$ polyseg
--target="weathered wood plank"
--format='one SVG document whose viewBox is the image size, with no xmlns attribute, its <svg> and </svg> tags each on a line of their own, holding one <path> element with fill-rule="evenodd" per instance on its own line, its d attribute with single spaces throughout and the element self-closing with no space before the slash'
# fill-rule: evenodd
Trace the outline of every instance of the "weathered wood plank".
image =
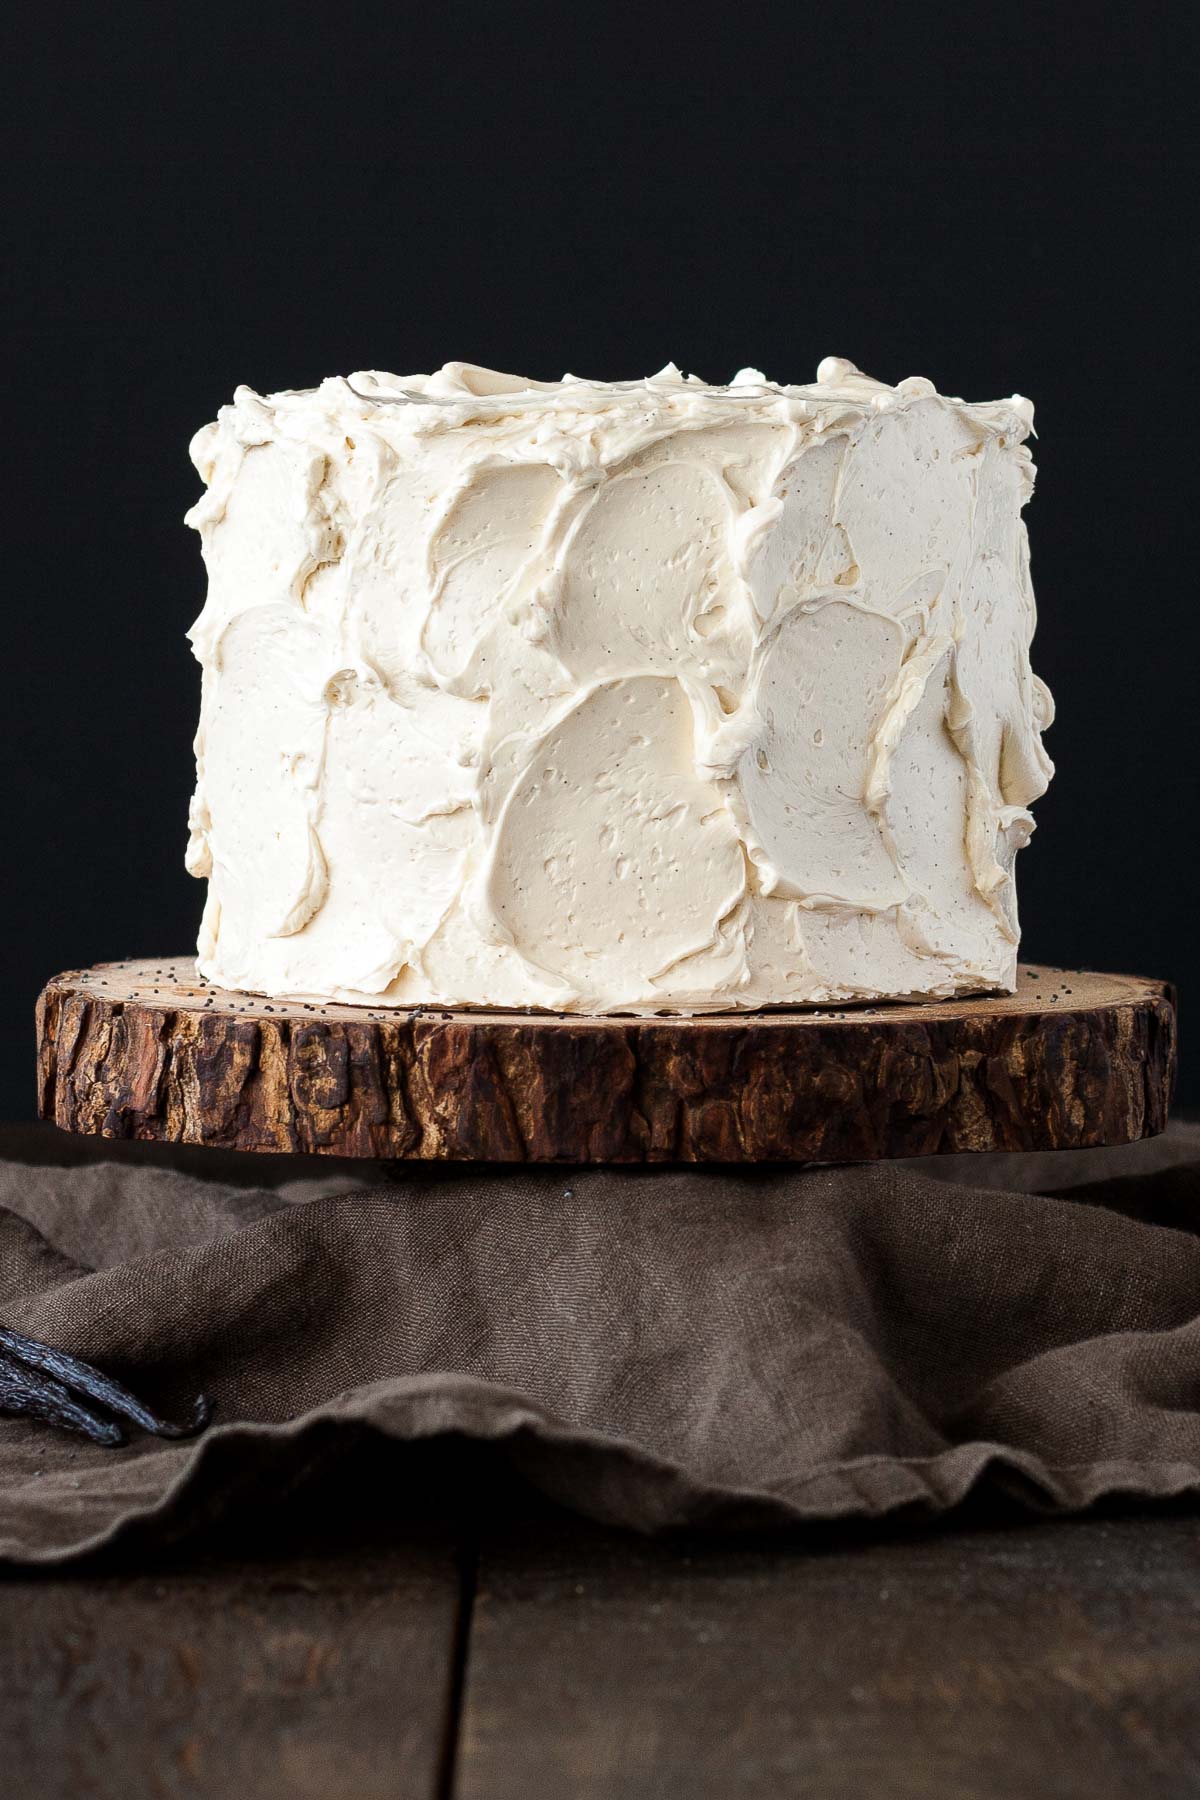
<svg viewBox="0 0 1200 1800">
<path fill-rule="evenodd" d="M 0 1790 L 7 1800 L 141 1800 L 141 1796 L 269 1800 L 430 1800 L 440 1792 L 460 1579 L 448 1548 L 415 1541 L 392 1552 L 197 1567 L 193 1572 L 0 1580 Z"/>
<path fill-rule="evenodd" d="M 1064 1522 L 803 1552 L 772 1548 L 686 1550 L 603 1535 L 533 1536 L 491 1546 L 482 1557 L 459 1745 L 457 1800 L 778 1800 L 784 1795 L 826 1800 L 1014 1800 L 1135 1800 L 1200 1793 L 1200 1534 L 1193 1519 Z"/>
<path fill-rule="evenodd" d="M 108 965 L 55 977 L 42 993 L 38 1017 L 41 1112 L 66 1130 L 105 1137 L 208 1144 L 230 1149 L 381 1158 L 454 1159 L 496 1162 L 840 1162 L 947 1152 L 1079 1148 L 1127 1142 L 1163 1130 L 1175 1076 L 1175 1006 L 1169 986 L 1138 978 L 1025 968 L 1016 994 L 921 1004 L 651 1019 L 356 1008 L 269 1001 L 199 985 L 186 958 Z"/>
</svg>

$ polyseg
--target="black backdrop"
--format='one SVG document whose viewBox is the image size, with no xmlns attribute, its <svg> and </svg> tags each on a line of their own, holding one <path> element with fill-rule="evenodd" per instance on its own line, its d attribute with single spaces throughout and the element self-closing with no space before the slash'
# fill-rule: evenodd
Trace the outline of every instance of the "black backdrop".
<svg viewBox="0 0 1200 1800">
<path fill-rule="evenodd" d="M 369 365 L 407 372 L 459 357 L 535 375 L 639 376 L 671 359 L 718 381 L 749 362 L 781 380 L 808 380 L 823 354 L 845 355 L 889 381 L 917 372 L 973 399 L 1024 391 L 1038 404 L 1039 489 L 1029 514 L 1041 623 L 1034 660 L 1060 703 L 1049 747 L 1060 769 L 1019 870 L 1027 956 L 1169 976 L 1200 994 L 1189 843 L 1196 829 L 1194 467 L 1186 436 L 1197 403 L 1182 352 L 1190 181 L 1171 80 L 1194 56 L 1186 17 L 1144 8 L 944 7 L 715 6 L 484 4 L 105 8 L 43 3 L 7 13 L 20 35 L 3 50 L 10 405 L 5 424 L 4 918 L 3 1111 L 30 1112 L 33 998 L 47 973 L 107 957 L 177 950 L 193 941 L 203 895 L 181 868 L 198 676 L 183 637 L 203 598 L 198 541 L 179 521 L 199 489 L 185 446 L 240 381 L 266 391 Z M 1200 1058 L 1192 1058 L 1182 1097 L 1200 1101 Z"/>
</svg>

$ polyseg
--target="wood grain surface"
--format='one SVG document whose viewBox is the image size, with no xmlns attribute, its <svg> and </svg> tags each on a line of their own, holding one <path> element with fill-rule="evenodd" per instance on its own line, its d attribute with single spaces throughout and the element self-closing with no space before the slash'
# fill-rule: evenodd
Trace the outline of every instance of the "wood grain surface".
<svg viewBox="0 0 1200 1800">
<path fill-rule="evenodd" d="M 5 1750 L 0 1789 L 6 1800 L 162 1800 L 429 1800 L 441 1786 L 452 1696 L 453 1643 L 460 1603 L 459 1576 L 451 1547 L 413 1541 L 366 1557 L 347 1552 L 150 1573 L 0 1580 L 0 1736 Z"/>
<path fill-rule="evenodd" d="M 37 1007 L 40 1115 L 71 1131 L 120 1138 L 208 1144 L 231 1149 L 367 1157 L 522 1162 L 845 1162 L 946 1152 L 1078 1148 L 1132 1141 L 1164 1128 L 1175 1070 L 1175 1003 L 1169 985 L 1148 979 L 1024 967 L 1016 994 L 940 1002 L 681 1018 L 586 1017 L 425 1009 L 380 1010 L 265 1000 L 207 987 L 184 958 L 108 964 L 51 979 Z"/>
<path fill-rule="evenodd" d="M 1195 1520 L 1142 1518 L 968 1531 L 849 1545 L 833 1537 L 815 1551 L 783 1547 L 697 1549 L 570 1531 L 483 1546 L 458 1746 L 459 1800 L 777 1800 L 792 1795 L 822 1800 L 1125 1800 L 1200 1794 L 1200 1547 Z"/>
<path fill-rule="evenodd" d="M 102 1571 L 0 1577 L 0 1790 L 7 1800 L 233 1800 L 774 1800 L 794 1795 L 823 1800 L 1178 1800 L 1200 1793 L 1200 1540 L 1195 1513 L 952 1529 L 882 1538 L 831 1532 L 742 1544 L 638 1540 L 541 1513 L 488 1526 L 476 1559 L 400 1522 L 391 1542 L 351 1543 L 344 1519 L 306 1547 L 184 1558 L 146 1568 L 129 1552 Z"/>
</svg>

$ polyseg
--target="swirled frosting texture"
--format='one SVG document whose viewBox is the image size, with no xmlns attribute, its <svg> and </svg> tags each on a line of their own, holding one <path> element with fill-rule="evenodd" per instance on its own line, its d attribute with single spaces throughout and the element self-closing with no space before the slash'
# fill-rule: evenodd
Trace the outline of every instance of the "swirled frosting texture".
<svg viewBox="0 0 1200 1800">
<path fill-rule="evenodd" d="M 709 1010 L 1012 987 L 1018 935 L 1012 864 L 1052 770 L 1040 741 L 1052 704 L 1028 662 L 1035 617 L 1021 509 L 1032 488 L 1028 401 L 965 405 L 916 377 L 889 388 L 830 358 L 810 386 L 776 387 L 752 369 L 715 388 L 670 367 L 645 381 L 536 383 L 460 363 L 407 379 L 369 372 L 263 398 L 244 387 L 191 447 L 208 492 L 187 516 L 202 536 L 210 590 L 190 637 L 204 672 L 188 867 L 209 882 L 198 959 L 204 977 L 236 990 L 373 1004 L 432 1002 L 597 1011 Z"/>
</svg>

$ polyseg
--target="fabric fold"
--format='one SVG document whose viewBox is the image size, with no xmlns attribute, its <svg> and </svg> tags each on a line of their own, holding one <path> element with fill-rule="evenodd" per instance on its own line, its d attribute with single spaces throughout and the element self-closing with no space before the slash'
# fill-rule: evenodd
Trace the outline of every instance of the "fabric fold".
<svg viewBox="0 0 1200 1800">
<path fill-rule="evenodd" d="M 100 1366 L 168 1415 L 181 1414 L 200 1389 L 216 1401 L 215 1422 L 201 1439 L 106 1450 L 29 1421 L 0 1419 L 0 1556 L 16 1564 L 63 1563 L 135 1531 L 150 1538 L 238 1508 L 252 1489 L 286 1469 L 289 1487 L 369 1434 L 410 1446 L 403 1479 L 410 1487 L 420 1447 L 445 1438 L 473 1441 L 554 1501 L 595 1519 L 641 1530 L 802 1526 L 810 1521 L 944 1513 L 979 1492 L 1047 1511 L 1077 1511 L 1108 1495 L 1166 1498 L 1200 1488 L 1200 1126 L 1176 1125 L 1164 1140 L 1109 1151 L 826 1169 L 420 1169 L 88 1145 L 29 1127 L 0 1137 L 0 1321 Z"/>
</svg>

